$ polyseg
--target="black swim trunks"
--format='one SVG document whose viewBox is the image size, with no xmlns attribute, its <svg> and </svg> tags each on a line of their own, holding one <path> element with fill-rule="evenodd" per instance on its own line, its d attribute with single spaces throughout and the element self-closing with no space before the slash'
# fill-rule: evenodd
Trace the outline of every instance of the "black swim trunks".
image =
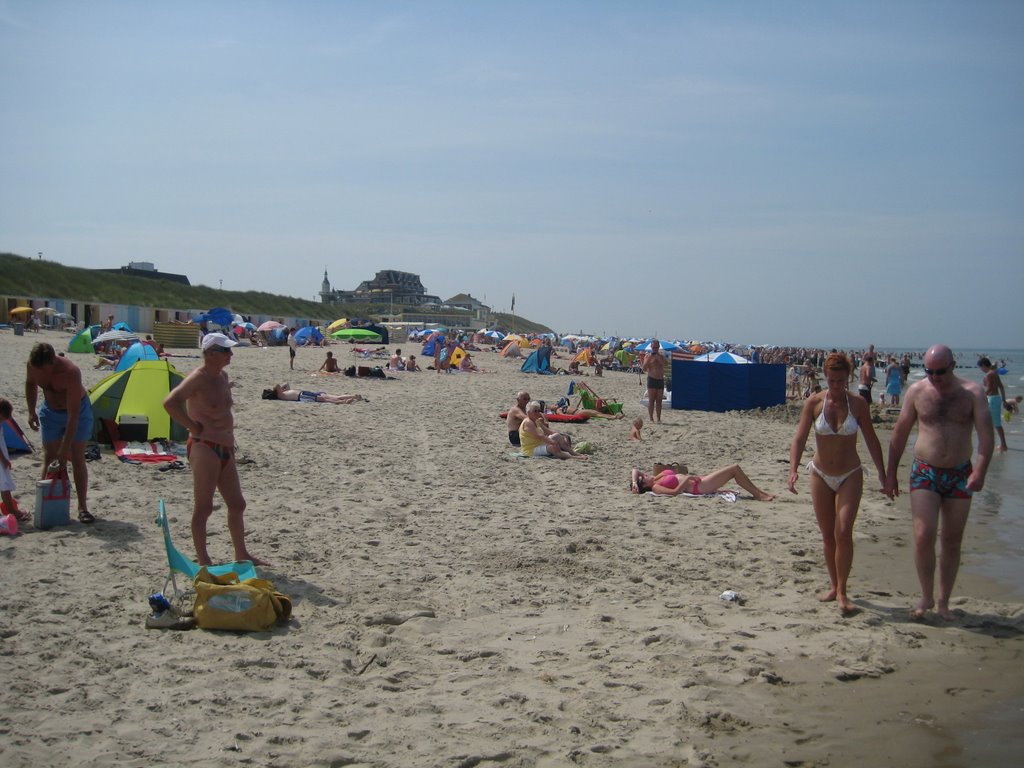
<svg viewBox="0 0 1024 768">
<path fill-rule="evenodd" d="M 508 437 L 510 444 L 517 447 L 521 446 L 520 438 L 518 430 L 509 430 L 508 433 Z"/>
<path fill-rule="evenodd" d="M 664 390 L 665 387 L 663 379 L 647 376 L 647 389 L 652 390 Z"/>
</svg>

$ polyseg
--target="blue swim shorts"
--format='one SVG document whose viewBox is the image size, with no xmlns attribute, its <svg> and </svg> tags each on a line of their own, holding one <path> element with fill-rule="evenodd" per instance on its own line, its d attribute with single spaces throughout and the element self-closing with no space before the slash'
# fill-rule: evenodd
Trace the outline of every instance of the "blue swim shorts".
<svg viewBox="0 0 1024 768">
<path fill-rule="evenodd" d="M 66 430 L 68 414 L 66 410 L 51 409 L 45 402 L 39 410 L 39 420 L 44 444 L 58 441 L 62 439 Z M 85 442 L 91 438 L 93 427 L 93 413 L 90 398 L 86 394 L 81 400 L 78 425 L 72 442 Z"/>
</svg>

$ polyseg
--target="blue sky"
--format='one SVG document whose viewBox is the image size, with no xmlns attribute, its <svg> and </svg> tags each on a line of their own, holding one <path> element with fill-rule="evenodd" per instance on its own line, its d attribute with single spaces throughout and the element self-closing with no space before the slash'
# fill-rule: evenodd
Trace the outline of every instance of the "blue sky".
<svg viewBox="0 0 1024 768">
<path fill-rule="evenodd" d="M 446 297 L 465 291 L 506 312 L 514 291 L 518 313 L 559 330 L 823 346 L 921 346 L 938 341 L 965 347 L 1022 347 L 1024 258 L 1024 4 L 1015 2 L 560 2 L 65 2 L 0 0 L 0 249 L 83 267 L 114 267 L 141 260 L 207 285 L 315 297 L 326 266 L 335 287 L 352 288 L 384 267 L 417 272 L 429 292 Z"/>
</svg>

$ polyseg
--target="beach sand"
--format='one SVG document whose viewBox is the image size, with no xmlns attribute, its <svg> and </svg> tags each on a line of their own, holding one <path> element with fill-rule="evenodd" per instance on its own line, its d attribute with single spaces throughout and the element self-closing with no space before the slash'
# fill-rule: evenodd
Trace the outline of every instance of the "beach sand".
<svg viewBox="0 0 1024 768">
<path fill-rule="evenodd" d="M 3 765 L 496 766 L 956 765 L 1009 763 L 1020 750 L 1022 604 L 1006 598 L 1006 588 L 962 569 L 954 601 L 958 621 L 909 621 L 917 590 L 907 504 L 867 490 L 858 520 L 851 594 L 861 611 L 848 619 L 814 597 L 828 584 L 805 476 L 798 496 L 785 492 L 793 409 L 758 415 L 665 411 L 663 425 L 645 425 L 643 442 L 627 442 L 630 418 L 641 413 L 638 376 L 612 373 L 585 379 L 600 394 L 626 403 L 624 421 L 593 420 L 566 430 L 597 447 L 590 462 L 514 458 L 498 415 L 521 387 L 550 402 L 565 394 L 570 377 L 521 374 L 518 363 L 483 351 L 473 357 L 489 373 L 440 375 L 427 371 L 379 381 L 310 375 L 323 361 L 323 350 L 301 349 L 292 373 L 286 349 L 239 348 L 230 366 L 250 550 L 274 564 L 260 571 L 295 600 L 292 622 L 267 633 L 146 631 L 147 596 L 163 586 L 167 562 L 155 520 L 158 498 L 168 503 L 172 537 L 190 554 L 191 474 L 120 463 L 108 448 L 90 467 L 90 506 L 99 522 L 0 538 L 0 761 Z M 628 492 L 629 467 L 683 461 L 695 472 L 738 462 L 776 501 L 636 497 Z M 38 339 L 66 348 L 67 334 L 11 335 L 0 335 L 0 392 L 15 404 L 15 418 L 27 432 L 23 362 Z M 363 394 L 370 402 L 338 406 L 262 401 L 261 389 L 286 379 L 298 388 Z M 21 506 L 31 509 L 41 458 L 38 454 L 13 461 Z M 231 559 L 220 497 L 208 533 L 212 557 Z M 963 566 L 989 545 L 983 526 L 969 525 Z M 87 356 L 72 356 L 90 386 L 105 376 Z M 199 363 L 197 351 L 176 350 L 175 365 L 185 373 Z M 354 361 L 348 345 L 332 347 L 344 366 Z M 719 599 L 728 588 L 740 593 L 742 604 Z M 1001 733 L 989 725 L 1012 713 Z"/>
</svg>

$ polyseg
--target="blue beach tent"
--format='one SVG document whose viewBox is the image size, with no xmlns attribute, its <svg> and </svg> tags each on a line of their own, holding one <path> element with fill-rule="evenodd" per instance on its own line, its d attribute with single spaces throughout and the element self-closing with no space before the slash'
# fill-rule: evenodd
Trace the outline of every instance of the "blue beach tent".
<svg viewBox="0 0 1024 768">
<path fill-rule="evenodd" d="M 529 373 L 533 373 L 551 375 L 549 358 L 550 354 L 550 349 L 547 350 L 548 354 L 545 356 L 541 354 L 541 348 L 533 351 L 524 362 L 521 367 L 521 371 Z"/>
<path fill-rule="evenodd" d="M 319 345 L 323 340 L 323 336 L 317 327 L 310 326 L 306 326 L 295 331 L 294 336 L 295 342 L 300 345 L 305 345 L 308 341 Z"/>
<path fill-rule="evenodd" d="M 32 453 L 33 449 L 19 426 L 12 417 L 2 422 L 3 439 L 9 453 Z"/>
<path fill-rule="evenodd" d="M 124 351 L 114 370 L 117 371 L 123 371 L 128 369 L 141 360 L 159 360 L 160 358 L 156 349 L 150 345 L 139 342 L 135 342 Z"/>
</svg>

